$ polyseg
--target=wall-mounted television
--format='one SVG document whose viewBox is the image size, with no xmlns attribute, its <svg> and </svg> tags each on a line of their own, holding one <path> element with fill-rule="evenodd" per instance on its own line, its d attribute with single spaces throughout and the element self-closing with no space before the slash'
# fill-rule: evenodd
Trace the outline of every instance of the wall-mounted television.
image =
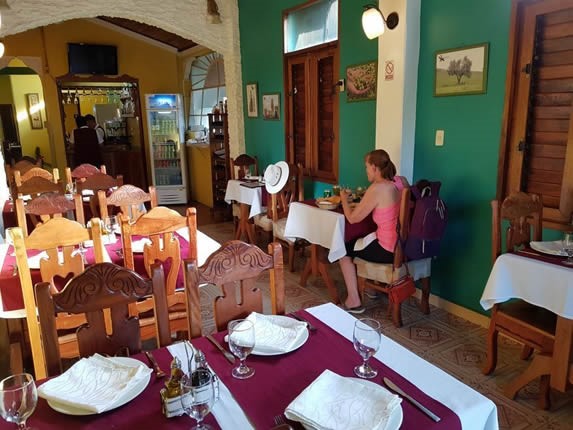
<svg viewBox="0 0 573 430">
<path fill-rule="evenodd" d="M 98 45 L 79 43 L 68 43 L 68 54 L 69 72 L 73 74 L 89 74 L 114 75 L 118 75 L 117 56 L 117 47 L 109 45 Z"/>
</svg>

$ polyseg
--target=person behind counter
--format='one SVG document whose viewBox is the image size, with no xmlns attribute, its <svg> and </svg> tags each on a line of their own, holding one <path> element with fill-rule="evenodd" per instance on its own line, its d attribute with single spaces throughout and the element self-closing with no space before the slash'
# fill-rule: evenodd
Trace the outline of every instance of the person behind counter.
<svg viewBox="0 0 573 430">
<path fill-rule="evenodd" d="M 81 115 L 76 115 L 75 118 L 76 125 L 76 129 L 72 130 L 71 135 L 70 133 L 69 140 L 72 145 L 73 144 L 75 143 L 75 130 L 83 128 L 88 128 L 85 117 Z"/>
<path fill-rule="evenodd" d="M 394 250 L 397 239 L 396 225 L 399 214 L 401 190 L 408 185 L 406 179 L 396 175 L 396 168 L 386 151 L 379 149 L 368 153 L 365 158 L 365 166 L 368 179 L 371 183 L 359 204 L 353 209 L 349 207 L 347 190 L 341 190 L 340 194 L 344 215 L 350 224 L 358 223 L 371 214 L 373 219 L 377 226 L 376 232 L 363 238 L 356 239 L 346 243 L 346 255 L 339 260 L 348 293 L 344 306 L 348 312 L 357 314 L 365 312 L 358 291 L 356 267 L 353 262 L 354 256 L 375 263 L 389 264 L 393 262 L 394 256 Z"/>
<path fill-rule="evenodd" d="M 95 118 L 92 114 L 88 114 L 83 118 L 85 118 L 87 126 L 95 130 L 97 135 L 99 145 L 100 144 L 101 145 L 104 143 L 105 139 L 105 132 L 102 126 L 97 123 Z"/>
</svg>

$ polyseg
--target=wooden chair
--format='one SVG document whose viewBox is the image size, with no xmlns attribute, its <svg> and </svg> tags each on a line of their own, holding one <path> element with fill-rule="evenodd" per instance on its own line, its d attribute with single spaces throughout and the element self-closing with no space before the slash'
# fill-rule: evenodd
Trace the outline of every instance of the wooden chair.
<svg viewBox="0 0 573 430">
<path fill-rule="evenodd" d="M 410 188 L 404 188 L 401 193 L 400 207 L 399 212 L 399 240 L 395 251 L 393 264 L 382 264 L 369 262 L 355 257 L 354 262 L 357 268 L 358 286 L 359 292 L 363 302 L 366 288 L 389 294 L 388 284 L 404 275 L 405 270 L 403 252 L 401 244 L 406 240 L 408 232 L 410 209 Z M 392 315 L 393 324 L 397 327 L 402 327 L 401 308 L 401 303 L 389 303 L 389 311 Z"/>
<path fill-rule="evenodd" d="M 500 303 L 493 306 L 487 339 L 487 362 L 483 370 L 486 375 L 494 371 L 497 363 L 497 339 L 500 332 L 508 336 L 524 345 L 521 355 L 521 359 L 527 359 L 535 349 L 540 353 L 551 355 L 553 351 L 557 318 L 555 314 L 543 308 L 528 303 L 522 300 L 515 300 L 510 302 Z M 523 245 L 528 245 L 530 241 L 540 241 L 542 237 L 542 213 L 543 205 L 540 195 L 518 192 L 509 195 L 501 204 L 498 200 L 491 201 L 492 211 L 492 264 L 503 251 L 510 252 Z M 541 376 L 541 389 L 540 406 L 545 409 L 550 406 L 549 389 L 549 375 Z M 506 389 L 506 394 L 513 399 L 519 389 L 513 385 Z M 504 222 L 509 224 L 502 235 Z"/>
<path fill-rule="evenodd" d="M 131 223 L 137 219 L 146 212 L 141 209 L 145 207 L 145 202 L 150 202 L 151 209 L 157 206 L 157 196 L 155 187 L 150 186 L 148 193 L 141 189 L 132 185 L 122 185 L 111 193 L 109 196 L 106 196 L 106 192 L 102 190 L 98 191 L 98 202 L 102 219 L 108 218 L 108 206 L 111 205 L 119 208 L 122 213 L 128 216 Z"/>
<path fill-rule="evenodd" d="M 256 156 L 250 156 L 246 154 L 241 154 L 234 159 L 230 158 L 231 175 L 231 179 L 243 179 L 250 171 L 252 175 L 257 176 L 259 171 L 258 166 L 258 160 Z"/>
<path fill-rule="evenodd" d="M 87 190 L 93 192 L 89 200 L 92 216 L 98 216 L 102 218 L 99 212 L 99 207 L 97 194 L 100 190 L 106 192 L 112 189 L 123 185 L 123 176 L 119 175 L 115 178 L 109 175 L 100 173 L 89 176 L 81 180 L 76 182 L 76 189 L 77 193 L 83 196 Z"/>
<path fill-rule="evenodd" d="M 84 262 L 82 256 L 76 252 L 76 245 L 93 239 L 95 262 L 105 262 L 105 251 L 102 242 L 100 224 L 97 218 L 93 220 L 89 229 L 74 221 L 63 218 L 53 218 L 38 226 L 28 237 L 24 237 L 23 230 L 18 227 L 9 229 L 14 245 L 16 260 L 24 302 L 35 372 L 38 379 L 45 377 L 45 367 L 39 328 L 37 320 L 32 277 L 30 270 L 27 251 L 33 249 L 46 251 L 47 258 L 40 261 L 40 275 L 42 282 L 48 282 L 52 293 L 58 292 L 55 277 L 64 278 L 81 273 L 84 269 Z M 58 340 L 61 356 L 68 358 L 78 357 L 79 352 L 75 333 L 69 333 L 60 336 Z M 57 321 L 57 329 L 62 330 L 69 330 L 77 327 L 86 321 L 76 316 L 59 315 Z"/>
<path fill-rule="evenodd" d="M 88 177 L 95 174 L 107 174 L 106 167 L 105 165 L 101 165 L 99 168 L 93 165 L 88 163 L 83 163 L 73 169 L 73 170 L 69 167 L 65 167 L 66 184 L 72 184 L 76 180 L 80 180 Z"/>
<path fill-rule="evenodd" d="M 160 346 L 170 345 L 171 341 L 168 327 L 163 272 L 160 265 L 152 265 L 152 279 L 145 279 L 135 272 L 112 263 L 103 263 L 90 266 L 82 273 L 71 279 L 61 291 L 55 294 L 51 293 L 49 283 L 36 284 L 36 293 L 38 308 L 38 316 L 48 377 L 62 373 L 61 355 L 57 343 L 58 336 L 56 314 L 79 315 L 87 322 L 77 328 L 76 334 L 78 342 L 80 357 L 87 357 L 97 353 L 116 355 L 125 350 L 131 355 L 141 351 L 141 343 L 138 318 L 129 315 L 128 305 L 151 295 L 155 298 L 155 313 Z M 103 312 L 109 309 L 110 323 L 106 321 L 109 317 Z"/>
<path fill-rule="evenodd" d="M 75 220 L 85 226 L 85 220 L 81 195 L 77 194 L 73 195 L 71 200 L 64 195 L 56 193 L 46 193 L 29 200 L 26 205 L 24 200 L 20 197 L 15 200 L 18 226 L 22 229 L 25 237 L 29 236 L 28 233 L 26 214 L 33 215 L 32 221 L 35 227 L 38 223 L 37 218 L 43 223 L 52 218 L 65 217 L 69 211 L 74 212 Z"/>
<path fill-rule="evenodd" d="M 59 178 L 59 172 L 57 168 L 54 168 L 51 173 L 43 168 L 37 167 L 32 167 L 24 173 L 18 170 L 14 170 L 14 180 L 16 187 L 21 187 L 23 183 L 35 177 L 40 177 L 51 181 L 58 184 Z"/>
<path fill-rule="evenodd" d="M 186 332 L 188 328 L 184 292 L 176 290 L 177 279 L 183 258 L 197 259 L 197 241 L 196 212 L 195 208 L 187 208 L 186 217 L 166 207 L 159 206 L 152 209 L 132 223 L 125 214 L 121 216 L 122 241 L 124 256 L 124 263 L 127 268 L 134 269 L 133 236 L 145 236 L 152 242 L 144 246 L 143 251 L 144 262 L 148 275 L 152 276 L 151 265 L 158 262 L 164 264 L 170 259 L 169 269 L 166 273 L 166 281 L 165 285 L 169 314 L 170 332 Z M 132 315 L 140 315 L 141 338 L 145 339 L 155 338 L 155 320 L 151 312 L 154 306 L 152 297 L 146 300 L 138 301 L 136 305 L 131 307 Z M 189 237 L 189 250 L 188 255 L 182 257 L 180 243 L 174 232 L 182 228 L 187 228 Z"/>
<path fill-rule="evenodd" d="M 196 259 L 186 260 L 184 273 L 187 296 L 189 331 L 192 337 L 202 336 L 202 322 L 199 286 L 206 283 L 220 287 L 222 294 L 215 298 L 213 304 L 215 324 L 217 331 L 225 330 L 229 320 L 247 317 L 252 312 L 263 312 L 262 292 L 255 285 L 257 278 L 265 272 L 269 270 L 271 307 L 272 314 L 284 314 L 285 308 L 284 275 L 282 249 L 278 243 L 270 243 L 268 249 L 268 254 L 255 245 L 248 244 L 241 241 L 234 240 L 224 243 L 220 249 L 213 253 L 201 267 L 197 267 Z M 240 294 L 240 302 L 237 302 L 237 287 Z"/>
<path fill-rule="evenodd" d="M 267 209 L 267 214 L 261 214 L 254 217 L 254 222 L 255 226 L 266 232 L 272 234 L 273 240 L 278 241 L 288 247 L 288 266 L 290 271 L 294 273 L 294 259 L 296 240 L 285 237 L 284 233 L 288 214 L 289 207 L 292 202 L 304 200 L 303 177 L 303 170 L 302 165 L 289 164 L 289 177 L 287 182 L 283 188 L 277 193 L 271 195 L 271 202 Z"/>
</svg>

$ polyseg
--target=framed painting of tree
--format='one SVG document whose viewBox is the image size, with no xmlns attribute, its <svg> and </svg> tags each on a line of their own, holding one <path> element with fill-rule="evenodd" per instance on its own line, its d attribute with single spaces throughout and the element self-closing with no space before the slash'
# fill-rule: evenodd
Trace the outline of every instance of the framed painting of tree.
<svg viewBox="0 0 573 430">
<path fill-rule="evenodd" d="M 435 79 L 434 96 L 443 96 L 481 94 L 486 93 L 487 85 L 488 43 L 484 43 L 476 45 L 444 50 L 436 52 L 435 61 Z"/>
</svg>

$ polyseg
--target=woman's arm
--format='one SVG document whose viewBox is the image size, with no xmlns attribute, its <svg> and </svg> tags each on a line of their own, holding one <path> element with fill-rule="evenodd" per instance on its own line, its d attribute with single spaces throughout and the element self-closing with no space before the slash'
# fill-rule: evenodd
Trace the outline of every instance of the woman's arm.
<svg viewBox="0 0 573 430">
<path fill-rule="evenodd" d="M 377 205 L 376 191 L 374 187 L 370 185 L 359 204 L 352 210 L 349 205 L 348 200 L 349 193 L 345 190 L 341 190 L 340 195 L 344 214 L 350 224 L 358 223 L 362 221 L 365 217 L 369 215 Z"/>
</svg>

